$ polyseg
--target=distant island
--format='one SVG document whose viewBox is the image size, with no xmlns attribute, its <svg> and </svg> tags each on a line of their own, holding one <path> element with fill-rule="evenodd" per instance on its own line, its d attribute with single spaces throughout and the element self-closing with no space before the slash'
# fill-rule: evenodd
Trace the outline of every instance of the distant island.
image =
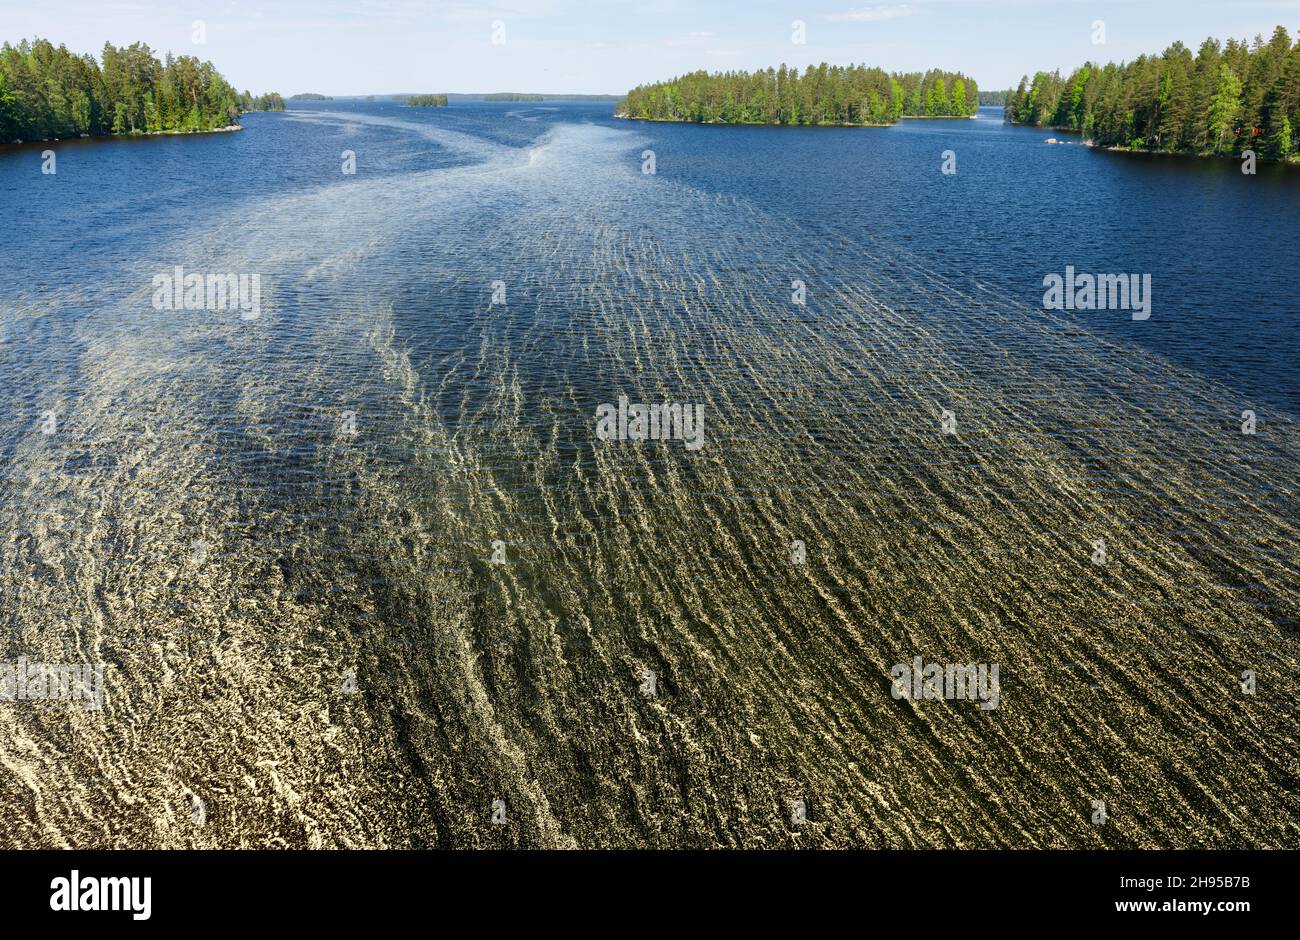
<svg viewBox="0 0 1300 940">
<path fill-rule="evenodd" d="M 284 100 L 280 94 L 273 92 L 265 94 L 255 98 L 246 89 L 239 99 L 239 108 L 241 112 L 270 111 L 285 111 Z"/>
<path fill-rule="evenodd" d="M 1116 150 L 1236 157 L 1251 149 L 1263 160 L 1294 161 L 1300 158 L 1300 43 L 1293 45 L 1286 27 L 1278 26 L 1267 43 L 1259 36 L 1253 44 L 1231 39 L 1224 47 L 1215 39 L 1204 40 L 1195 56 L 1179 41 L 1157 56 L 1141 56 L 1125 65 L 1085 63 L 1063 81 L 1059 72 L 1038 72 L 1031 81 L 1025 76 L 1006 102 L 1005 118 L 1008 122 L 1080 133 L 1090 145 Z"/>
<path fill-rule="evenodd" d="M 975 81 L 959 72 L 936 71 L 888 74 L 881 69 L 854 65 L 845 67 L 823 64 L 803 71 L 783 66 L 755 72 L 696 72 L 663 82 L 639 86 L 618 102 L 614 116 L 638 120 L 739 124 L 884 126 L 903 118 L 969 118 L 977 112 L 979 92 Z"/>
<path fill-rule="evenodd" d="M 300 93 L 292 96 L 287 100 L 296 101 L 330 101 L 334 99 L 329 96 L 316 93 Z"/>
<path fill-rule="evenodd" d="M 445 107 L 448 103 L 447 95 L 420 94 L 407 96 L 397 99 L 403 101 L 406 105 L 414 107 Z"/>
<path fill-rule="evenodd" d="M 583 101 L 617 101 L 619 96 L 598 94 L 557 94 L 506 92 L 492 93 L 448 93 L 437 96 L 423 96 L 445 98 L 451 100 L 503 102 Z M 422 96 L 406 94 L 391 94 L 380 97 L 403 102 L 407 102 L 409 98 Z M 377 100 L 375 95 L 367 95 L 364 100 L 371 101 Z"/>
<path fill-rule="evenodd" d="M 978 102 L 980 106 L 1004 106 L 1008 97 L 1012 92 L 1009 90 L 981 91 L 978 94 Z"/>
<path fill-rule="evenodd" d="M 497 93 L 474 94 L 470 93 L 452 93 L 448 96 L 453 99 L 522 102 L 565 101 L 594 102 L 599 101 L 614 101 L 618 99 L 618 95 L 588 94 L 558 94 L 501 92 Z"/>
<path fill-rule="evenodd" d="M 236 129 L 244 100 L 210 63 L 190 56 L 171 56 L 160 62 L 147 45 L 138 42 L 121 48 L 105 43 L 99 64 L 91 55 L 77 55 L 40 38 L 13 46 L 6 42 L 0 49 L 0 143 L 96 136 L 194 133 Z"/>
</svg>

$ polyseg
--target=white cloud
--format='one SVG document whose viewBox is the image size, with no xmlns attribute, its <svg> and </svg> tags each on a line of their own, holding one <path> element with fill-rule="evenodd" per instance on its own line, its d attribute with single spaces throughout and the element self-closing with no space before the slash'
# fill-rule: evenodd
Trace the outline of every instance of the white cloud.
<svg viewBox="0 0 1300 940">
<path fill-rule="evenodd" d="M 824 18 L 831 21 L 848 22 L 875 22 L 915 15 L 921 12 L 920 8 L 911 4 L 893 4 L 872 6 L 849 10 L 841 13 L 828 14 Z"/>
</svg>

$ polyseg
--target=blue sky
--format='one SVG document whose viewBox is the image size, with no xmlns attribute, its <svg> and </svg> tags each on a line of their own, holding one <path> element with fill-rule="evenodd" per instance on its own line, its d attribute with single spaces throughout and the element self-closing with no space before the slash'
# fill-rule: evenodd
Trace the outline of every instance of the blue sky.
<svg viewBox="0 0 1300 940">
<path fill-rule="evenodd" d="M 634 85 L 697 69 L 750 69 L 767 65 L 863 62 L 892 70 L 920 70 L 933 66 L 964 70 L 987 89 L 1005 87 L 1037 69 L 1069 69 L 1085 60 L 1118 61 L 1161 50 L 1178 38 L 1194 49 L 1205 36 L 1249 38 L 1281 24 L 1300 34 L 1300 0 L 913 0 L 904 3 L 838 0 L 513 0 L 499 5 L 468 0 L 84 0 L 0 0 L 1 38 L 13 41 L 38 35 L 79 52 L 98 51 L 106 39 L 121 44 L 142 39 L 157 51 L 195 54 L 208 59 L 239 88 L 346 95 L 408 91 L 622 93 Z M 806 25 L 806 44 L 793 43 L 791 23 L 797 19 Z M 1093 44 L 1093 22 L 1105 22 L 1105 44 Z M 192 42 L 193 21 L 206 25 L 205 43 Z M 492 43 L 494 21 L 504 23 L 504 42 Z"/>
</svg>

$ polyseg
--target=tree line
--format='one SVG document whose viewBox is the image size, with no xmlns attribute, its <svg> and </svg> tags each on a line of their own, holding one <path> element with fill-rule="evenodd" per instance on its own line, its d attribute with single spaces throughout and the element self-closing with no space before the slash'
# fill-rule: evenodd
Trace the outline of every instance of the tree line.
<svg viewBox="0 0 1300 940">
<path fill-rule="evenodd" d="M 752 123 L 789 125 L 890 124 L 902 117 L 967 117 L 977 112 L 979 92 L 975 81 L 959 72 L 936 71 L 889 74 L 878 68 L 860 65 L 832 66 L 825 63 L 802 71 L 784 66 L 756 71 L 713 72 L 699 71 L 666 81 L 638 86 L 616 105 L 616 114 L 634 119 L 721 123 Z"/>
<path fill-rule="evenodd" d="M 448 99 L 447 95 L 421 94 L 419 95 L 411 95 L 405 97 L 405 105 L 417 107 L 445 107 L 448 103 Z"/>
<path fill-rule="evenodd" d="M 1124 147 L 1144 151 L 1236 155 L 1249 148 L 1265 159 L 1286 160 L 1300 152 L 1300 42 L 1293 44 L 1286 27 L 1278 26 L 1268 41 L 1259 36 L 1251 43 L 1230 39 L 1225 46 L 1212 37 L 1201 44 L 1195 56 L 1179 41 L 1159 55 L 1143 56 L 1125 65 L 1085 63 L 1063 80 L 1058 72 L 1037 72 L 1031 83 L 1027 75 L 1006 101 L 1005 116 L 1009 122 L 1077 131 L 1099 146 Z"/>
<path fill-rule="evenodd" d="M 278 93 L 273 92 L 254 97 L 246 89 L 239 97 L 239 110 L 243 112 L 264 111 L 285 111 L 284 98 Z"/>
<path fill-rule="evenodd" d="M 254 100 L 246 92 L 240 97 L 211 64 L 190 56 L 167 55 L 161 62 L 143 42 L 120 48 L 106 42 L 98 63 L 92 55 L 77 55 L 45 39 L 0 45 L 0 142 L 54 139 L 86 135 L 111 135 L 212 130 L 237 123 L 242 104 L 284 107 L 277 94 Z"/>
</svg>

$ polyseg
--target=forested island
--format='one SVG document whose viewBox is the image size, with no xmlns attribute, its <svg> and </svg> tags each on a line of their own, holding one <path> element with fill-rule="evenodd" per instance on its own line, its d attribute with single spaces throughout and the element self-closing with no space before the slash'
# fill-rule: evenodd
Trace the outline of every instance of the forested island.
<svg viewBox="0 0 1300 940">
<path fill-rule="evenodd" d="M 237 125 L 241 98 L 211 64 L 190 56 L 167 56 L 161 63 L 143 42 L 120 48 L 106 42 L 98 64 L 92 55 L 77 55 L 40 38 L 0 47 L 0 143 L 88 136 L 198 132 L 223 129 Z"/>
<path fill-rule="evenodd" d="M 978 94 L 978 102 L 980 106 L 1004 106 L 1008 97 L 1012 92 L 1009 90 L 996 90 L 994 91 L 980 91 Z"/>
<path fill-rule="evenodd" d="M 497 102 L 540 102 L 545 100 L 544 96 L 539 94 L 515 93 L 492 93 L 483 95 L 483 100 Z"/>
<path fill-rule="evenodd" d="M 289 100 L 294 101 L 330 101 L 334 99 L 330 96 L 316 93 L 300 93 L 291 96 Z"/>
<path fill-rule="evenodd" d="M 1027 75 L 1006 102 L 1005 119 L 1010 122 L 1079 132 L 1094 146 L 1143 151 L 1234 156 L 1249 148 L 1265 159 L 1295 160 L 1300 149 L 1300 42 L 1293 45 L 1286 27 L 1278 26 L 1268 41 L 1259 36 L 1252 44 L 1231 39 L 1225 46 L 1212 37 L 1201 44 L 1195 56 L 1179 41 L 1159 56 L 1143 56 L 1125 65 L 1085 63 L 1063 80 L 1058 72 L 1037 72 L 1031 83 Z"/>
<path fill-rule="evenodd" d="M 824 63 L 816 67 L 808 66 L 803 73 L 784 65 L 754 72 L 694 72 L 668 81 L 639 86 L 616 104 L 616 116 L 630 119 L 708 123 L 800 125 L 889 125 L 901 118 L 971 117 L 977 112 L 979 92 L 975 81 L 961 73 L 941 71 L 889 74 L 878 68 L 855 65 L 833 67 Z"/>
<path fill-rule="evenodd" d="M 410 95 L 400 99 L 404 104 L 414 107 L 445 107 L 448 103 L 447 95 L 420 94 L 422 95 Z"/>
<path fill-rule="evenodd" d="M 285 111 L 285 105 L 284 100 L 280 94 L 272 92 L 254 98 L 246 89 L 239 98 L 239 110 L 243 112 L 266 111 Z"/>
</svg>

